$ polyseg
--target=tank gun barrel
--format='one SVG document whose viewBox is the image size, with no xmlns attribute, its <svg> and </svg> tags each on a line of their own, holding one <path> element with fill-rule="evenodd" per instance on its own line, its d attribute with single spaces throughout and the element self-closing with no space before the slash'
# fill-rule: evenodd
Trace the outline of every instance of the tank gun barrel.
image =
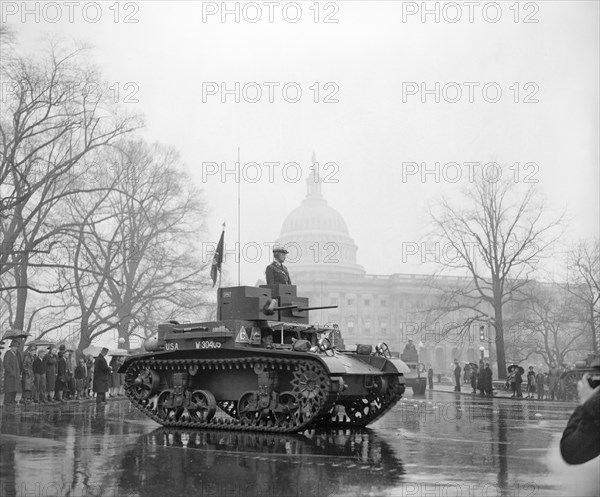
<svg viewBox="0 0 600 497">
<path fill-rule="evenodd" d="M 331 306 L 325 306 L 305 307 L 298 307 L 296 306 L 298 311 L 300 312 L 314 310 L 325 309 L 329 309 L 338 308 L 338 306 L 337 305 L 333 305 Z"/>
<path fill-rule="evenodd" d="M 294 309 L 298 308 L 298 305 L 283 305 L 285 306 L 281 306 L 270 308 L 271 310 L 276 311 L 290 309 Z"/>
</svg>

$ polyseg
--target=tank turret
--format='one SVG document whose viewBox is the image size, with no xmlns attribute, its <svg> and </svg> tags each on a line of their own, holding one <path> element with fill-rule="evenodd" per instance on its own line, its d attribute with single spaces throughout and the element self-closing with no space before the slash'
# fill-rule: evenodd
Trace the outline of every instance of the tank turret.
<svg viewBox="0 0 600 497">
<path fill-rule="evenodd" d="M 309 310 L 333 307 L 310 307 L 308 298 L 298 296 L 294 285 L 265 285 L 258 287 L 241 286 L 218 289 L 217 321 L 183 324 L 172 322 L 159 325 L 157 337 L 147 343 L 149 353 L 130 357 L 118 371 L 125 374 L 125 389 L 128 397 L 139 410 L 159 423 L 168 426 L 239 429 L 281 432 L 296 432 L 315 425 L 350 427 L 365 426 L 381 416 L 399 400 L 405 390 L 403 373 L 409 370 L 401 361 L 393 358 L 385 343 L 375 348 L 359 346 L 356 351 L 338 350 L 329 338 L 333 329 L 310 325 Z M 340 338 L 340 330 L 336 327 L 335 336 Z"/>
</svg>

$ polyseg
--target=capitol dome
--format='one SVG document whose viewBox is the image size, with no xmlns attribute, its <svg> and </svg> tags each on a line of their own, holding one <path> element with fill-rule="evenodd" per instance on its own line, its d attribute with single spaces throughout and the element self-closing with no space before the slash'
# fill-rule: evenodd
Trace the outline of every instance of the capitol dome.
<svg viewBox="0 0 600 497">
<path fill-rule="evenodd" d="M 347 225 L 341 214 L 329 205 L 323 196 L 321 190 L 322 182 L 320 178 L 315 179 L 312 173 L 307 180 L 307 195 L 300 205 L 289 214 L 283 223 L 278 243 L 286 247 L 289 252 L 286 262 L 294 273 L 305 271 L 310 272 L 334 271 L 340 273 L 364 274 L 364 268 L 356 263 L 356 257 L 357 247 L 349 233 Z"/>
</svg>

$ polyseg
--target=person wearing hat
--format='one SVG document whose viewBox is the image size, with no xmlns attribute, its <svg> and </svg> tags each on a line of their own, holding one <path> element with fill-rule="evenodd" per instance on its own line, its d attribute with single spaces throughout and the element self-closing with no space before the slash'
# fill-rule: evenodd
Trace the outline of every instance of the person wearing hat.
<svg viewBox="0 0 600 497">
<path fill-rule="evenodd" d="M 266 281 L 268 285 L 279 284 L 291 285 L 292 283 L 288 270 L 283 264 L 289 251 L 282 247 L 274 247 L 273 250 L 274 261 L 266 267 L 265 273 L 266 275 Z"/>
<path fill-rule="evenodd" d="M 62 403 L 65 401 L 63 397 L 65 390 L 67 390 L 67 362 L 65 356 L 65 348 L 62 344 L 59 349 L 57 361 L 56 391 L 56 395 L 55 400 Z"/>
<path fill-rule="evenodd" d="M 523 368 L 518 367 L 516 368 L 515 369 L 515 389 L 516 397 L 518 398 L 523 398 L 521 386 L 522 382 L 522 376 L 521 369 Z"/>
<path fill-rule="evenodd" d="M 455 384 L 454 391 L 457 392 L 461 392 L 461 384 L 460 380 L 461 372 L 461 368 L 459 364 L 457 359 L 455 359 L 454 362 L 455 366 L 454 370 Z"/>
<path fill-rule="evenodd" d="M 48 352 L 43 359 L 44 363 L 44 368 L 46 372 L 46 383 L 47 401 L 54 404 L 54 399 L 56 383 L 56 377 L 57 357 L 55 353 L 56 348 L 52 345 L 48 347 Z"/>
<path fill-rule="evenodd" d="M 34 379 L 33 364 L 35 357 L 36 348 L 35 344 L 29 344 L 23 357 L 21 375 L 22 373 L 22 383 L 23 395 L 20 404 L 29 404 L 34 400 L 32 393 L 34 386 Z"/>
<path fill-rule="evenodd" d="M 478 367 L 476 364 L 472 364 L 470 368 L 470 381 L 472 389 L 472 394 L 477 394 L 478 369 Z"/>
<path fill-rule="evenodd" d="M 533 366 L 529 366 L 529 370 L 527 374 L 527 391 L 528 395 L 527 398 L 529 399 L 533 399 L 536 391 L 536 375 L 534 371 L 534 367 Z"/>
<path fill-rule="evenodd" d="M 93 387 L 93 391 L 96 392 L 96 404 L 99 406 L 106 403 L 106 393 L 109 387 L 108 382 L 109 374 L 111 370 L 105 358 L 105 357 L 108 352 L 108 348 L 104 347 L 96 358 L 94 366 Z"/>
<path fill-rule="evenodd" d="M 78 400 L 85 398 L 85 391 L 84 393 L 86 378 L 87 380 L 87 368 L 84 357 L 79 359 L 79 364 L 75 367 L 74 374 L 75 381 L 76 387 L 76 394 L 75 399 Z"/>
<path fill-rule="evenodd" d="M 22 391 L 21 386 L 21 369 L 18 354 L 19 342 L 13 339 L 10 343 L 9 348 L 5 355 L 3 367 L 4 375 L 4 393 L 5 391 L 4 405 L 8 406 L 16 404 L 16 395 Z"/>
<path fill-rule="evenodd" d="M 493 396 L 493 373 L 490 367 L 490 363 L 485 363 L 484 376 L 484 391 L 486 396 Z"/>
<path fill-rule="evenodd" d="M 34 360 L 33 365 L 34 378 L 35 386 L 35 392 L 38 397 L 33 399 L 39 403 L 47 403 L 46 396 L 46 371 L 44 363 L 44 357 L 47 351 L 44 347 L 40 347 L 37 351 L 37 355 Z"/>
</svg>

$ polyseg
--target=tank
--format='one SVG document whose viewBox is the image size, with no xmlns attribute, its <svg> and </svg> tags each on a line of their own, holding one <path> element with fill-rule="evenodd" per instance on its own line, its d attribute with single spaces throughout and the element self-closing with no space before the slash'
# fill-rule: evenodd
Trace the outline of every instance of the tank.
<svg viewBox="0 0 600 497">
<path fill-rule="evenodd" d="M 597 375 L 600 373 L 600 354 L 589 354 L 585 360 L 577 361 L 575 362 L 574 369 L 564 372 L 560 378 L 564 394 L 565 400 L 574 401 L 578 398 L 577 384 L 582 377 L 586 373 Z"/>
<path fill-rule="evenodd" d="M 147 353 L 129 357 L 118 370 L 125 375 L 124 384 L 127 397 L 144 414 L 163 426 L 214 429 L 234 429 L 267 432 L 299 432 L 309 427 L 363 427 L 377 420 L 396 404 L 405 391 L 404 374 L 410 370 L 401 360 L 394 359 L 385 342 L 376 346 L 358 345 L 354 351 L 339 350 L 328 337 L 332 330 L 309 324 L 309 310 L 324 307 L 309 307 L 308 298 L 297 296 L 294 285 L 265 285 L 258 287 L 241 286 L 218 289 L 217 321 L 185 324 L 174 322 L 159 325 L 157 338 L 146 343 Z"/>
<path fill-rule="evenodd" d="M 408 367 L 409 371 L 404 374 L 406 388 L 412 388 L 414 395 L 424 395 L 426 390 L 427 382 L 427 370 L 425 364 L 419 361 L 418 353 L 411 340 L 409 341 L 400 357 L 401 361 Z"/>
</svg>

